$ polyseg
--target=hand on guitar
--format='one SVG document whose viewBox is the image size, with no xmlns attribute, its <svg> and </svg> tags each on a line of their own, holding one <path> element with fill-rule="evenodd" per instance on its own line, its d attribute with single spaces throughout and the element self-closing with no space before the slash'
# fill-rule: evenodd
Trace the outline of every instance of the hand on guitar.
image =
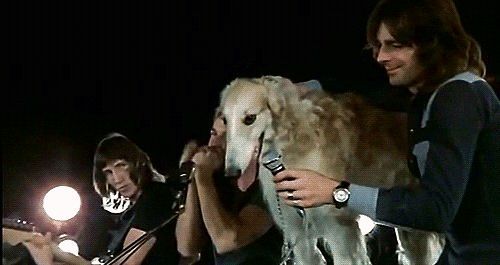
<svg viewBox="0 0 500 265">
<path fill-rule="evenodd" d="M 31 256 L 36 263 L 37 264 L 46 264 L 48 265 L 53 264 L 54 256 L 50 246 L 51 238 L 50 232 L 45 236 L 39 233 L 33 233 L 32 238 L 24 241 L 22 243 L 28 250 Z"/>
<path fill-rule="evenodd" d="M 39 233 L 34 233 L 32 239 L 28 240 L 24 243 L 37 263 L 38 264 L 53 264 L 53 261 L 61 262 L 65 264 L 79 265 L 82 264 L 90 264 L 90 262 L 86 260 L 81 257 L 62 250 L 58 247 L 57 243 L 52 240 L 52 236 L 50 232 L 43 235 Z"/>
<path fill-rule="evenodd" d="M 52 240 L 52 234 L 49 232 L 44 235 L 38 232 L 34 232 L 36 229 L 33 224 L 19 219 L 15 219 L 3 218 L 2 223 L 2 242 L 7 243 L 13 246 L 19 244 L 24 245 L 29 252 L 36 264 L 47 265 L 54 264 L 54 261 L 59 261 L 65 264 L 90 264 L 90 262 L 86 261 L 82 258 L 63 251 L 59 248 L 56 242 Z"/>
</svg>

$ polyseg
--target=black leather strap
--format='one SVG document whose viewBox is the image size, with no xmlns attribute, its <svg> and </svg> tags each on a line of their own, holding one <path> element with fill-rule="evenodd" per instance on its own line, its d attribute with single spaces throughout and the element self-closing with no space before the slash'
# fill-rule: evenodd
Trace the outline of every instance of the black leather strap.
<svg viewBox="0 0 500 265">
<path fill-rule="evenodd" d="M 350 184 L 349 182 L 345 181 L 341 181 L 340 184 L 334 189 L 345 188 L 349 188 Z"/>
</svg>

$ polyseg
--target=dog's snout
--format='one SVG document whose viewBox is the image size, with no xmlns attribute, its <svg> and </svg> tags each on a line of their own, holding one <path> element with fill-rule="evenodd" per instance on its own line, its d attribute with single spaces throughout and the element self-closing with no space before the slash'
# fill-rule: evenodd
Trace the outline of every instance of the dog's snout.
<svg viewBox="0 0 500 265">
<path fill-rule="evenodd" d="M 242 172 L 241 169 L 234 167 L 226 167 L 225 174 L 226 177 L 238 177 L 240 176 Z"/>
</svg>

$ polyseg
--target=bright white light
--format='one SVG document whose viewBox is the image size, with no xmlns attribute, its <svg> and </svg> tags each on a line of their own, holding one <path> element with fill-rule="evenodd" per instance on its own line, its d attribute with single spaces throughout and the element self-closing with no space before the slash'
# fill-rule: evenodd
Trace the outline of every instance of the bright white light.
<svg viewBox="0 0 500 265">
<path fill-rule="evenodd" d="M 358 225 L 363 235 L 367 235 L 369 233 L 374 229 L 376 224 L 368 217 L 364 215 L 359 215 L 358 220 L 357 218 Z"/>
<path fill-rule="evenodd" d="M 78 212 L 80 210 L 81 202 L 80 196 L 78 194 L 73 188 L 66 186 L 58 186 L 49 191 L 45 196 L 43 200 L 43 207 L 48 216 L 53 219 L 59 221 L 65 221 L 70 219 L 74 217 Z"/>
<path fill-rule="evenodd" d="M 58 244 L 58 246 L 62 251 L 71 253 L 75 255 L 78 255 L 79 251 L 79 248 L 77 243 L 73 240 L 69 239 L 65 239 Z"/>
</svg>

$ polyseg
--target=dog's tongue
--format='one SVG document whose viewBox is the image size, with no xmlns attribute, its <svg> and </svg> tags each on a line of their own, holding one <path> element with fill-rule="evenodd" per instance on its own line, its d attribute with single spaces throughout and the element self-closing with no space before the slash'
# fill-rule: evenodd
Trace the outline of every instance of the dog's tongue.
<svg viewBox="0 0 500 265">
<path fill-rule="evenodd" d="M 247 167 L 238 179 L 237 183 L 238 187 L 241 191 L 245 191 L 252 185 L 256 178 L 257 170 L 257 158 L 258 154 L 254 154 Z"/>
</svg>

